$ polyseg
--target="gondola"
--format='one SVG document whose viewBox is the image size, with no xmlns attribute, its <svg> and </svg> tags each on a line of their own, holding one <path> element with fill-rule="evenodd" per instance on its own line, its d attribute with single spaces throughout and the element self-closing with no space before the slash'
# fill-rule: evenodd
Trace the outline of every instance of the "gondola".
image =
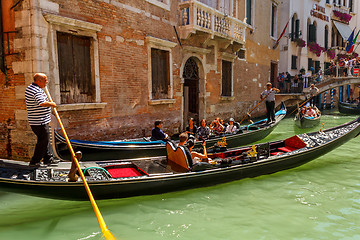
<svg viewBox="0 0 360 240">
<path fill-rule="evenodd" d="M 245 178 L 274 173 L 299 166 L 327 153 L 359 135 L 360 131 L 360 118 L 348 123 L 322 131 L 300 134 L 283 140 L 234 149 L 222 152 L 214 152 L 208 155 L 213 161 L 209 163 L 205 162 L 196 163 L 190 168 L 189 159 L 183 146 L 177 147 L 172 141 L 166 144 L 167 156 L 162 156 L 149 158 L 90 162 L 81 162 L 81 166 L 95 199 L 107 199 L 129 197 L 133 196 L 155 194 L 213 185 Z M 67 173 L 71 162 L 61 162 L 55 167 L 30 168 L 25 163 L 9 160 L 0 160 L 0 190 L 4 191 L 20 193 L 49 198 L 76 200 L 86 200 L 87 196 L 81 181 L 71 182 L 67 181 Z"/>
<path fill-rule="evenodd" d="M 295 115 L 294 120 L 297 127 L 302 128 L 312 128 L 319 125 L 321 117 L 321 113 L 318 109 L 317 107 L 313 107 L 316 112 L 317 112 L 317 116 L 315 117 L 309 117 L 302 113 L 301 110 L 302 109 L 299 109 L 297 114 Z"/>
<path fill-rule="evenodd" d="M 166 154 L 166 142 L 162 141 L 151 141 L 146 138 L 136 139 L 116 141 L 94 141 L 70 140 L 75 151 L 82 151 L 84 161 L 93 161 L 118 159 L 137 158 L 167 155 Z M 283 102 L 276 114 L 276 121 L 270 124 L 266 124 L 267 119 L 263 119 L 252 124 L 241 126 L 239 131 L 234 134 L 212 135 L 206 140 L 209 147 L 220 141 L 225 137 L 227 142 L 227 147 L 232 148 L 252 143 L 262 139 L 269 135 L 283 118 L 286 116 L 286 108 Z M 70 160 L 70 154 L 64 138 L 56 131 L 52 131 L 52 140 L 53 152 L 58 158 Z M 197 146 L 201 146 L 201 141 L 197 142 Z M 56 125 L 51 128 L 55 129 Z"/>
<path fill-rule="evenodd" d="M 360 103 L 358 104 L 347 103 L 343 102 L 339 102 L 338 107 L 338 109 L 340 113 L 349 114 L 353 114 L 360 115 Z"/>
</svg>

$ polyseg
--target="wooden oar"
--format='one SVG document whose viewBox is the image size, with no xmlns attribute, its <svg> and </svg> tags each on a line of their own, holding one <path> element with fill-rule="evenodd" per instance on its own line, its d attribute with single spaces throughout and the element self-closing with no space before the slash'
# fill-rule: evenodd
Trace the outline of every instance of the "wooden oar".
<svg viewBox="0 0 360 240">
<path fill-rule="evenodd" d="M 71 153 L 73 163 L 75 163 L 79 173 L 81 177 L 85 188 L 88 195 L 99 224 L 102 232 L 104 236 L 107 240 L 115 240 L 115 238 L 111 233 L 107 227 L 99 209 L 95 201 L 88 184 L 83 173 L 82 174 L 81 168 L 77 159 L 74 151 L 71 145 L 71 144 L 64 127 L 57 111 L 56 108 L 53 108 L 55 116 L 60 126 L 65 139 L 69 149 Z M 49 101 L 53 102 L 53 101 L 49 92 L 46 86 L 45 87 L 45 91 L 49 99 Z"/>
<path fill-rule="evenodd" d="M 248 116 L 250 118 L 251 117 L 250 114 L 259 104 L 263 102 L 266 98 L 272 91 L 270 91 L 256 106 L 250 111 L 246 114 L 246 116 L 238 123 L 241 124 Z"/>
<path fill-rule="evenodd" d="M 306 103 L 311 99 L 316 96 L 313 96 L 309 98 L 309 99 L 305 101 L 299 106 L 298 107 L 297 109 L 293 109 L 295 110 L 293 111 L 289 114 L 289 116 L 293 113 L 298 109 L 299 109 Z"/>
</svg>

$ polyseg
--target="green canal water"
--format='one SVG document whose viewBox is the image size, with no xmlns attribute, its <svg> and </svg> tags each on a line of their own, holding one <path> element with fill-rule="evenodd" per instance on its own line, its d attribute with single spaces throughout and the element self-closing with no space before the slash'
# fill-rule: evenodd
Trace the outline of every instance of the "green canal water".
<svg viewBox="0 0 360 240">
<path fill-rule="evenodd" d="M 251 179 L 246 179 L 210 187 L 150 196 L 101 201 L 97 202 L 108 227 L 118 240 L 204 239 L 209 240 L 239 239 L 252 240 L 292 239 L 296 240 L 341 239 L 360 239 L 360 137 L 321 157 L 297 168 Z M 103 239 L 98 223 L 89 202 L 63 201 L 39 198 L 16 194 L 0 192 L 0 240 L 29 239 L 64 240 L 73 239 Z M 302 131 L 294 127 L 294 123 L 291 118 L 286 118 L 264 141 L 271 141 L 285 138 Z M 348 122 L 356 117 L 336 114 L 329 114 L 322 117 L 326 128 Z"/>
</svg>

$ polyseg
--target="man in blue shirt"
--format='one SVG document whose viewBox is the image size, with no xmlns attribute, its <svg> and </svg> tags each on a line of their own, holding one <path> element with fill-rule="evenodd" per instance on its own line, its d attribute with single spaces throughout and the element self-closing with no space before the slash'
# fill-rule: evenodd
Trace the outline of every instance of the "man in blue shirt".
<svg viewBox="0 0 360 240">
<path fill-rule="evenodd" d="M 163 125 L 162 121 L 161 120 L 157 120 L 154 125 L 156 126 L 152 129 L 152 135 L 151 139 L 152 141 L 161 140 L 166 140 L 168 137 L 168 135 L 161 130 L 161 129 Z"/>
<path fill-rule="evenodd" d="M 48 98 L 42 88 L 46 86 L 48 82 L 46 74 L 40 73 L 36 73 L 33 78 L 33 83 L 26 88 L 25 95 L 26 104 L 28 115 L 28 120 L 31 128 L 37 137 L 37 141 L 35 149 L 34 154 L 30 162 L 29 166 L 36 167 L 40 166 L 41 159 L 43 159 L 44 164 L 49 164 L 56 163 L 50 151 L 50 143 L 49 124 L 51 120 L 50 113 L 51 115 L 51 107 L 56 107 L 56 102 L 50 102 Z"/>
</svg>

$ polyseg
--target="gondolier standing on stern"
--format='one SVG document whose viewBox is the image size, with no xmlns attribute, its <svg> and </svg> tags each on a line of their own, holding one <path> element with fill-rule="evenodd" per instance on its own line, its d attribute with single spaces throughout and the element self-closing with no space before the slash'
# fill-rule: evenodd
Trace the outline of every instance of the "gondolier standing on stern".
<svg viewBox="0 0 360 240">
<path fill-rule="evenodd" d="M 310 98 L 311 96 L 310 102 L 310 106 L 315 106 L 316 102 L 316 100 L 315 96 L 319 93 L 319 89 L 317 87 L 316 88 L 314 84 L 311 84 L 310 89 Z"/>
<path fill-rule="evenodd" d="M 280 91 L 280 90 L 274 87 L 273 89 L 271 83 L 267 83 L 266 86 L 266 90 L 263 91 L 260 96 L 261 100 L 265 99 L 267 114 L 267 123 L 275 122 L 275 93 L 281 92 Z"/>
<path fill-rule="evenodd" d="M 51 120 L 51 107 L 56 107 L 56 102 L 50 102 L 48 98 L 42 88 L 46 86 L 48 82 L 47 77 L 44 73 L 36 73 L 33 78 L 33 83 L 28 86 L 25 91 L 25 96 L 26 106 L 28 114 L 28 120 L 31 128 L 37 137 L 37 141 L 33 157 L 31 159 L 29 166 L 35 167 L 39 167 L 42 158 L 44 164 L 53 164 L 58 162 L 54 160 L 50 150 L 50 141 L 49 124 Z"/>
</svg>

